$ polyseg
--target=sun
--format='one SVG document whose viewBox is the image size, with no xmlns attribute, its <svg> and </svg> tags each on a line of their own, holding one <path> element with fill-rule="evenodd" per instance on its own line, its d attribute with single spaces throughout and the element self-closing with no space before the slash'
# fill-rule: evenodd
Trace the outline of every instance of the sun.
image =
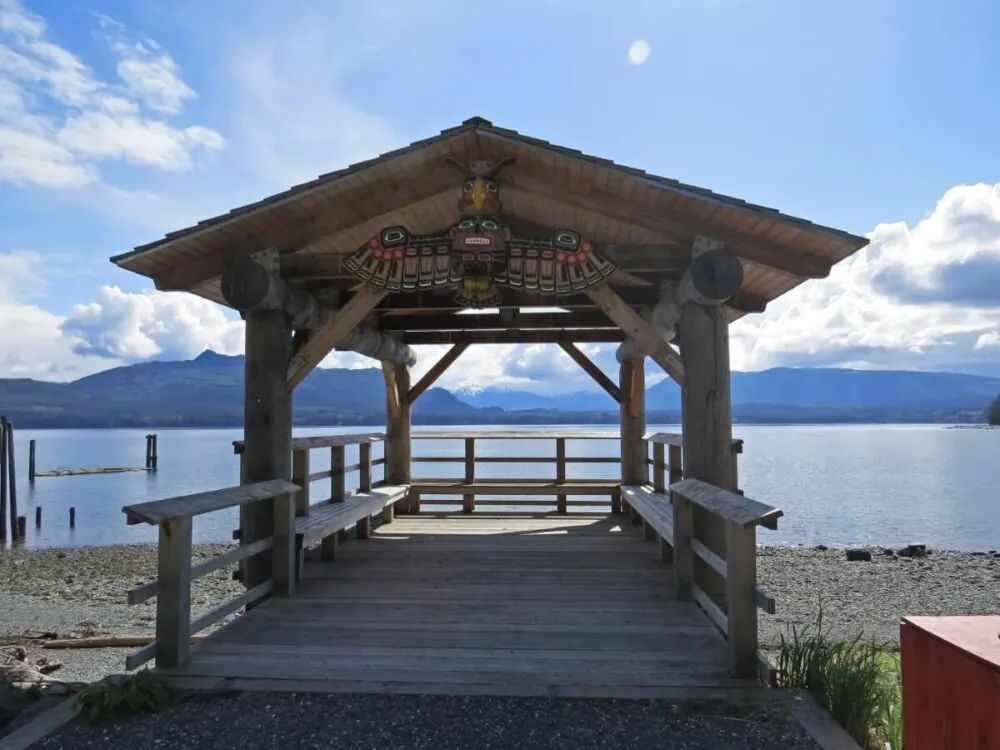
<svg viewBox="0 0 1000 750">
<path fill-rule="evenodd" d="M 651 51 L 650 44 L 645 40 L 641 39 L 632 42 L 628 50 L 628 56 L 629 60 L 632 64 L 637 66 L 645 63 L 649 56 Z"/>
</svg>

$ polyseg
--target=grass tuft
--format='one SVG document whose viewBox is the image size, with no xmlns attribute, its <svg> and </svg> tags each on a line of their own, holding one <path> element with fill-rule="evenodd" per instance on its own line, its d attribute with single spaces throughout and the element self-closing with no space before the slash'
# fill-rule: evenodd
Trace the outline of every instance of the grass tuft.
<svg viewBox="0 0 1000 750">
<path fill-rule="evenodd" d="M 902 727 L 901 684 L 898 658 L 893 654 L 889 645 L 858 635 L 846 641 L 833 638 L 823 630 L 823 614 L 820 608 L 815 628 L 792 626 L 789 638 L 781 637 L 777 668 L 781 687 L 807 690 L 826 711 L 863 747 L 873 750 L 902 750 Z"/>
</svg>

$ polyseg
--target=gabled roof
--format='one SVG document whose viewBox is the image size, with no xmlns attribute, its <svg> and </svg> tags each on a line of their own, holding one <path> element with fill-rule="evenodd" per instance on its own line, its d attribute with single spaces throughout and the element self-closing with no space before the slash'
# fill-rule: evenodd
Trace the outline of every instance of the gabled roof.
<svg viewBox="0 0 1000 750">
<path fill-rule="evenodd" d="M 152 278 L 160 289 L 182 289 L 222 302 L 217 279 L 227 258 L 271 246 L 284 253 L 282 267 L 305 284 L 349 284 L 340 267 L 341 258 L 385 225 L 399 222 L 418 232 L 444 228 L 454 220 L 459 179 L 444 162 L 446 155 L 465 161 L 515 156 L 518 164 L 501 175 L 501 194 L 511 219 L 535 226 L 571 226 L 582 230 L 600 245 L 625 247 L 642 268 L 684 255 L 684 244 L 697 233 L 722 240 L 744 260 L 746 293 L 766 303 L 808 278 L 825 276 L 830 266 L 866 245 L 868 239 L 744 201 L 533 138 L 474 117 L 437 135 L 331 173 L 261 200 L 168 234 L 163 238 L 111 259 L 121 267 Z"/>
</svg>

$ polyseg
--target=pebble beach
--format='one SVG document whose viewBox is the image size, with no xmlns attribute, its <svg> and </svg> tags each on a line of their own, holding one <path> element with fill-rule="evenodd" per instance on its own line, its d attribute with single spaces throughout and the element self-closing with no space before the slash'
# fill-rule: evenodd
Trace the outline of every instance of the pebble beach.
<svg viewBox="0 0 1000 750">
<path fill-rule="evenodd" d="M 925 557 L 914 558 L 885 554 L 881 548 L 873 548 L 870 561 L 849 562 L 843 549 L 815 549 L 799 547 L 761 547 L 758 552 L 758 579 L 760 587 L 777 600 L 777 614 L 760 616 L 760 636 L 763 649 L 776 649 L 792 627 L 815 627 L 818 614 L 823 609 L 823 629 L 846 639 L 860 632 L 890 645 L 898 644 L 899 617 L 906 615 L 1000 614 L 1000 555 L 930 549 Z M 155 599 L 134 607 L 125 604 L 125 591 L 156 576 L 156 548 L 149 545 L 32 550 L 0 549 L 0 636 L 6 644 L 26 642 L 25 634 L 55 633 L 60 637 L 75 635 L 152 635 L 155 619 Z M 55 676 L 67 681 L 91 681 L 123 670 L 126 649 L 45 650 L 65 665 Z M 196 616 L 242 592 L 241 584 L 232 580 L 230 567 L 195 581 L 192 590 L 192 608 Z M 232 548 L 226 543 L 196 546 L 196 562 Z"/>
</svg>

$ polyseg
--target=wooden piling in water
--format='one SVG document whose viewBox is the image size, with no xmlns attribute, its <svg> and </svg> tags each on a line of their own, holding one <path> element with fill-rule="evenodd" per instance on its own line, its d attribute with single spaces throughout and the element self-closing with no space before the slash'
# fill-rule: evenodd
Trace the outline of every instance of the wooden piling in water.
<svg viewBox="0 0 1000 750">
<path fill-rule="evenodd" d="M 69 521 L 70 529 L 74 529 L 76 521 L 76 514 L 75 507 L 69 507 Z"/>
<path fill-rule="evenodd" d="M 20 525 L 18 524 L 15 459 L 13 422 L 6 420 L 5 429 L 7 449 L 7 470 L 9 502 L 9 509 L 11 525 L 11 540 L 16 540 L 20 535 Z"/>
<path fill-rule="evenodd" d="M 36 468 L 36 441 L 32 438 L 29 442 L 28 475 L 29 483 L 33 484 L 35 480 Z"/>
<path fill-rule="evenodd" d="M 22 540 L 22 541 L 26 538 L 27 522 L 27 518 L 24 516 L 18 516 L 16 526 L 17 524 L 17 539 Z"/>
<path fill-rule="evenodd" d="M 0 542 L 6 542 L 7 538 L 7 515 L 8 511 L 7 482 L 6 417 L 0 417 Z"/>
<path fill-rule="evenodd" d="M 41 528 L 42 522 L 42 507 L 35 507 L 35 528 Z"/>
<path fill-rule="evenodd" d="M 158 438 L 156 434 L 146 434 L 146 449 L 145 468 L 148 470 L 156 471 L 158 462 L 157 447 Z"/>
</svg>

